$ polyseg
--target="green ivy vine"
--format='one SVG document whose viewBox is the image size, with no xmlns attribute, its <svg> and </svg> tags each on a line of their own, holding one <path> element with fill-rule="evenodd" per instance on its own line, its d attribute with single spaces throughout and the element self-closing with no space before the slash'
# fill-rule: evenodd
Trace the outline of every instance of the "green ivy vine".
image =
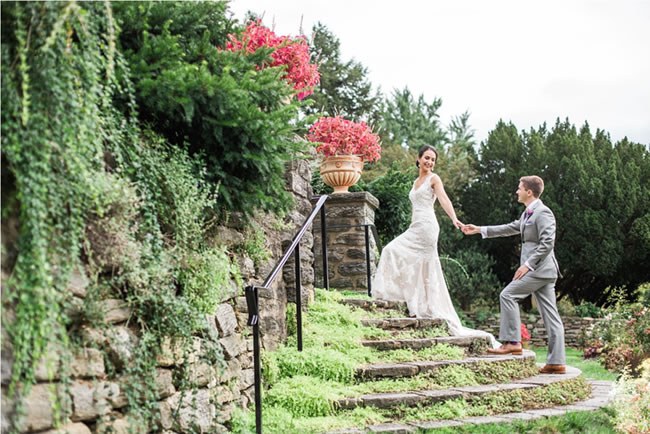
<svg viewBox="0 0 650 434">
<path fill-rule="evenodd" d="M 129 78 L 129 67 L 118 50 L 116 26 L 110 2 L 68 2 L 3 2 L 2 13 L 2 130 L 3 216 L 12 215 L 20 222 L 14 261 L 9 267 L 3 301 L 3 324 L 12 345 L 13 360 L 8 395 L 18 406 L 14 413 L 19 418 L 21 400 L 36 382 L 36 366 L 53 342 L 66 353 L 82 341 L 67 334 L 76 328 L 65 312 L 71 297 L 67 289 L 72 269 L 83 265 L 92 275 L 83 319 L 92 326 L 99 326 L 101 318 L 94 303 L 106 293 L 126 299 L 142 332 L 132 362 L 119 373 L 138 380 L 126 383 L 127 413 L 146 426 L 152 426 L 159 414 L 156 404 L 156 359 L 165 338 L 177 339 L 187 356 L 194 337 L 199 333 L 206 344 L 201 356 L 216 367 L 223 360 L 216 338 L 206 325 L 204 313 L 218 303 L 220 294 L 182 287 L 178 282 L 215 281 L 218 287 L 239 274 L 224 252 L 202 245 L 217 190 L 205 181 L 205 165 L 200 156 L 190 157 L 186 150 L 168 147 L 152 132 L 143 132 L 138 124 L 134 88 Z M 107 232 L 118 227 L 133 256 L 115 259 L 118 272 L 104 273 L 102 263 L 113 259 L 95 256 L 88 235 L 89 221 L 102 225 Z M 179 369 L 179 390 L 193 388 L 184 366 Z M 55 409 L 59 422 L 66 416 L 60 403 Z M 108 375 L 118 375 L 118 367 L 107 364 Z M 70 384 L 63 367 L 62 384 Z M 220 260 L 208 267 L 206 262 L 213 258 Z M 224 267 L 226 274 L 216 272 L 215 267 Z M 194 272 L 188 263 L 199 264 Z"/>
</svg>

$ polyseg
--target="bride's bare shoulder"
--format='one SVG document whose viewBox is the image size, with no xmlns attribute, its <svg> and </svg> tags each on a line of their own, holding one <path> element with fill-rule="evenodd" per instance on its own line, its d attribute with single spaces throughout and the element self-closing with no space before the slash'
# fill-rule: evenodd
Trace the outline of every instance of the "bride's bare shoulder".
<svg viewBox="0 0 650 434">
<path fill-rule="evenodd" d="M 430 181 L 431 187 L 435 187 L 438 184 L 442 185 L 442 181 L 439 175 L 435 173 L 432 173 L 431 179 Z"/>
</svg>

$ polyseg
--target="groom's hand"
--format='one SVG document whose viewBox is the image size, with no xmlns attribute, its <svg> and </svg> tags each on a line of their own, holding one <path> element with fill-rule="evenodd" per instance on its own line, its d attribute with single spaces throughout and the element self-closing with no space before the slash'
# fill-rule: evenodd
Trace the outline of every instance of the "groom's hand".
<svg viewBox="0 0 650 434">
<path fill-rule="evenodd" d="M 521 265 L 516 271 L 514 276 L 513 279 L 514 280 L 519 280 L 523 278 L 530 270 L 529 269 L 526 265 Z"/>
<path fill-rule="evenodd" d="M 470 224 L 466 224 L 461 228 L 463 233 L 466 235 L 471 235 L 480 233 L 480 228 L 477 226 Z"/>
</svg>

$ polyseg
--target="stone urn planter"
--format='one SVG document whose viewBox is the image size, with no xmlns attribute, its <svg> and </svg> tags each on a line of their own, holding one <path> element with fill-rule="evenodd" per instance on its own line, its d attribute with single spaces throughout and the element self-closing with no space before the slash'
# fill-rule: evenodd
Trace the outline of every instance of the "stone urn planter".
<svg viewBox="0 0 650 434">
<path fill-rule="evenodd" d="M 350 186 L 354 185 L 359 180 L 364 162 L 375 162 L 380 158 L 381 148 L 379 136 L 373 133 L 370 127 L 364 122 L 354 122 L 338 116 L 334 117 L 322 117 L 310 127 L 307 140 L 317 145 L 316 152 L 322 154 L 324 158 L 321 163 L 320 173 L 324 183 L 332 187 L 335 193 L 347 193 Z"/>
<path fill-rule="evenodd" d="M 324 183 L 330 186 L 334 189 L 333 193 L 347 193 L 349 188 L 357 183 L 360 178 L 364 163 L 363 157 L 355 155 L 337 155 L 324 158 L 320 166 L 320 174 Z"/>
</svg>

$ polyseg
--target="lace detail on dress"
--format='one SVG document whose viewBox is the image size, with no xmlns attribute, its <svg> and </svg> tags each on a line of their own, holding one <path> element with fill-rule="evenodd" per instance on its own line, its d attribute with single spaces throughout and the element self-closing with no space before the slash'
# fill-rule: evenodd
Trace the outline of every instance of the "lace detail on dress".
<svg viewBox="0 0 650 434">
<path fill-rule="evenodd" d="M 384 247 L 376 273 L 372 283 L 373 297 L 385 300 L 406 301 L 410 314 L 422 318 L 442 318 L 448 323 L 451 335 L 458 336 L 490 335 L 493 345 L 498 345 L 492 334 L 463 327 L 451 301 L 440 263 L 437 247 L 440 228 L 434 210 L 434 204 L 437 198 L 431 186 L 431 173 L 417 189 L 415 181 L 409 195 L 412 206 L 411 224 L 408 229 Z"/>
</svg>

